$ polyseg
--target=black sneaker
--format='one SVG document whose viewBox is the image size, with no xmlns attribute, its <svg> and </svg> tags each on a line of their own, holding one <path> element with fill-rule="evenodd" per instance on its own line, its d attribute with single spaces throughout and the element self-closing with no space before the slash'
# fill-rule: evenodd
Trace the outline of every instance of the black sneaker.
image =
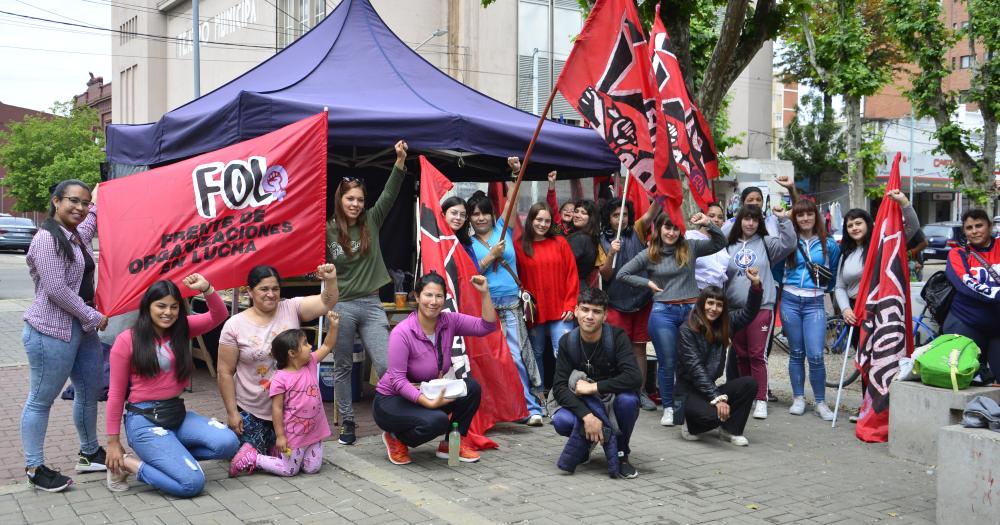
<svg viewBox="0 0 1000 525">
<path fill-rule="evenodd" d="M 625 479 L 632 479 L 637 477 L 639 473 L 636 468 L 631 465 L 628 461 L 627 456 L 620 459 L 619 473 L 617 477 Z"/>
<path fill-rule="evenodd" d="M 95 472 L 107 470 L 106 465 L 106 454 L 103 447 L 99 447 L 97 451 L 90 455 L 84 454 L 81 450 L 79 453 L 79 460 L 75 467 L 76 472 Z"/>
<path fill-rule="evenodd" d="M 43 465 L 36 467 L 34 474 L 31 474 L 26 468 L 26 474 L 29 486 L 49 492 L 59 492 L 72 485 L 73 481 L 72 479 L 62 474 Z"/>
<path fill-rule="evenodd" d="M 347 445 L 353 445 L 356 441 L 356 435 L 355 430 L 356 426 L 354 420 L 345 420 L 340 428 L 340 435 L 338 441 L 340 444 Z"/>
<path fill-rule="evenodd" d="M 770 402 L 777 402 L 778 398 L 774 395 L 770 388 L 767 391 L 767 401 Z"/>
</svg>

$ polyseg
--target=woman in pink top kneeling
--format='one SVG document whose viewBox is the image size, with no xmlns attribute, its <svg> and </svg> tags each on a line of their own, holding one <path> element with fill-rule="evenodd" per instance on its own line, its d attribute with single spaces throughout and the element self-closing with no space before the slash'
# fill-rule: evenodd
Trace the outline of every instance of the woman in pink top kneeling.
<svg viewBox="0 0 1000 525">
<path fill-rule="evenodd" d="M 401 465 L 411 463 L 407 448 L 418 446 L 446 434 L 455 422 L 463 439 L 459 454 L 462 462 L 479 461 L 479 453 L 465 445 L 464 440 L 480 402 L 481 388 L 469 374 L 464 377 L 467 395 L 453 399 L 444 397 L 444 391 L 434 399 L 421 394 L 419 383 L 443 377 L 452 368 L 452 344 L 456 336 L 483 336 L 496 330 L 496 314 L 490 296 L 486 278 L 480 275 L 473 276 L 471 282 L 482 298 L 482 318 L 443 310 L 445 303 L 445 281 L 438 273 L 431 272 L 420 278 L 415 285 L 418 309 L 394 328 L 389 337 L 387 370 L 378 383 L 373 412 L 375 422 L 382 431 L 390 462 Z M 437 450 L 437 457 L 448 459 L 447 441 L 442 441 Z"/>
<path fill-rule="evenodd" d="M 132 328 L 119 334 L 111 350 L 110 386 L 106 412 L 108 488 L 116 492 L 128 490 L 127 476 L 134 474 L 140 480 L 176 497 L 193 497 L 201 492 L 206 480 L 197 460 L 231 458 L 239 447 L 239 438 L 224 424 L 186 409 L 180 395 L 189 384 L 194 367 L 189 339 L 206 333 L 223 322 L 229 314 L 226 306 L 206 279 L 199 274 L 193 274 L 182 280 L 185 286 L 204 294 L 209 309 L 207 313 L 188 316 L 181 292 L 173 282 L 162 280 L 151 285 L 141 299 L 138 318 Z M 124 420 L 129 443 L 135 454 L 124 454 L 119 436 L 124 406 Z"/>
</svg>

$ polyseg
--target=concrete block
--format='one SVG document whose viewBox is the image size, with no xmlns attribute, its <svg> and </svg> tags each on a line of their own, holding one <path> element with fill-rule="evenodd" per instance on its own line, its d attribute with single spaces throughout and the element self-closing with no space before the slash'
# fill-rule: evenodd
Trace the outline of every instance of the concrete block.
<svg viewBox="0 0 1000 525">
<path fill-rule="evenodd" d="M 938 524 L 960 523 L 964 525 L 994 525 L 1000 522 L 1000 483 L 995 479 L 1000 473 L 1000 432 L 983 429 L 964 428 L 958 424 L 940 429 L 938 435 L 936 519 Z"/>
<path fill-rule="evenodd" d="M 938 431 L 941 427 L 960 423 L 963 410 L 970 400 L 979 395 L 988 397 L 1000 403 L 1000 388 L 982 387 L 971 387 L 955 392 L 951 390 L 923 385 L 918 381 L 892 382 L 890 389 L 889 444 L 889 455 L 904 459 L 927 462 L 936 455 Z"/>
</svg>

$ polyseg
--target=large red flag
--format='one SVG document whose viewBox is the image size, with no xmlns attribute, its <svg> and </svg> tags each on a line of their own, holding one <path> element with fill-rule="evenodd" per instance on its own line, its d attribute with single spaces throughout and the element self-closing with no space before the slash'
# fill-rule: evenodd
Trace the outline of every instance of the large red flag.
<svg viewBox="0 0 1000 525">
<path fill-rule="evenodd" d="M 598 0 L 577 39 L 557 83 L 560 92 L 580 113 L 610 146 L 612 150 L 648 192 L 660 199 L 673 222 L 682 228 L 685 223 L 681 212 L 682 190 L 664 119 L 659 117 L 660 96 L 649 57 L 648 44 L 633 0 Z"/>
<path fill-rule="evenodd" d="M 423 272 L 434 271 L 444 277 L 447 286 L 445 310 L 456 311 L 475 316 L 482 315 L 480 294 L 471 286 L 470 278 L 478 273 L 475 266 L 444 219 L 440 203 L 453 184 L 421 155 L 420 204 L 420 242 Z M 520 386 L 514 389 L 511 385 L 520 385 L 520 378 L 511 356 L 502 328 L 484 337 L 468 337 L 456 338 L 453 349 L 452 363 L 461 363 L 462 348 L 468 359 L 468 369 L 482 388 L 481 402 L 467 437 L 471 445 L 478 449 L 497 448 L 497 444 L 483 435 L 497 422 L 514 421 L 527 417 L 526 401 Z M 465 371 L 455 370 L 459 375 Z"/>
<path fill-rule="evenodd" d="M 692 195 L 702 211 L 707 212 L 708 204 L 714 201 L 714 195 L 708 179 L 719 178 L 717 151 L 707 122 L 699 108 L 692 102 L 671 42 L 659 14 L 660 5 L 657 3 L 655 20 L 651 33 L 650 50 L 654 72 L 661 98 L 661 107 L 672 142 L 674 158 L 681 170 L 687 174 Z"/>
<path fill-rule="evenodd" d="M 644 188 L 634 180 L 628 182 L 627 195 L 620 195 L 623 199 L 632 202 L 636 220 L 644 215 L 651 205 L 649 196 Z M 621 191 L 625 191 L 623 182 Z M 651 228 L 653 225 L 646 225 Z"/>
<path fill-rule="evenodd" d="M 96 299 L 98 310 L 109 316 L 135 309 L 146 288 L 157 280 L 165 279 L 177 282 L 194 271 L 202 274 L 218 289 L 242 286 L 251 267 L 262 264 L 272 265 L 285 275 L 305 275 L 324 262 L 327 138 L 327 114 L 323 112 L 257 138 L 156 169 L 101 184 L 98 226 L 101 249 Z M 195 293 L 182 287 L 186 295 Z"/>
<path fill-rule="evenodd" d="M 863 308 L 855 308 L 860 325 L 858 364 L 865 382 L 862 410 L 856 429 L 857 438 L 867 442 L 884 442 L 888 440 L 889 386 L 899 372 L 899 360 L 913 352 L 912 334 L 909 329 L 911 325 L 911 306 L 906 244 L 901 209 L 893 199 L 883 198 L 875 220 L 871 237 L 877 243 L 868 250 L 857 297 L 859 302 L 863 301 Z M 886 191 L 900 189 L 899 167 L 901 155 L 896 153 Z"/>
</svg>

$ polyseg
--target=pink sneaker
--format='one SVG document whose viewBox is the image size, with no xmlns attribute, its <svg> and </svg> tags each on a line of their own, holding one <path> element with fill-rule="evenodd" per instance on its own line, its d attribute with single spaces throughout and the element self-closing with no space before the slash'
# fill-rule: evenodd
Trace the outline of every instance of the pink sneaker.
<svg viewBox="0 0 1000 525">
<path fill-rule="evenodd" d="M 252 473 L 255 469 L 256 465 L 257 453 L 256 449 L 249 443 L 244 443 L 234 456 L 229 469 L 229 477 L 236 477 L 240 472 Z"/>
</svg>

